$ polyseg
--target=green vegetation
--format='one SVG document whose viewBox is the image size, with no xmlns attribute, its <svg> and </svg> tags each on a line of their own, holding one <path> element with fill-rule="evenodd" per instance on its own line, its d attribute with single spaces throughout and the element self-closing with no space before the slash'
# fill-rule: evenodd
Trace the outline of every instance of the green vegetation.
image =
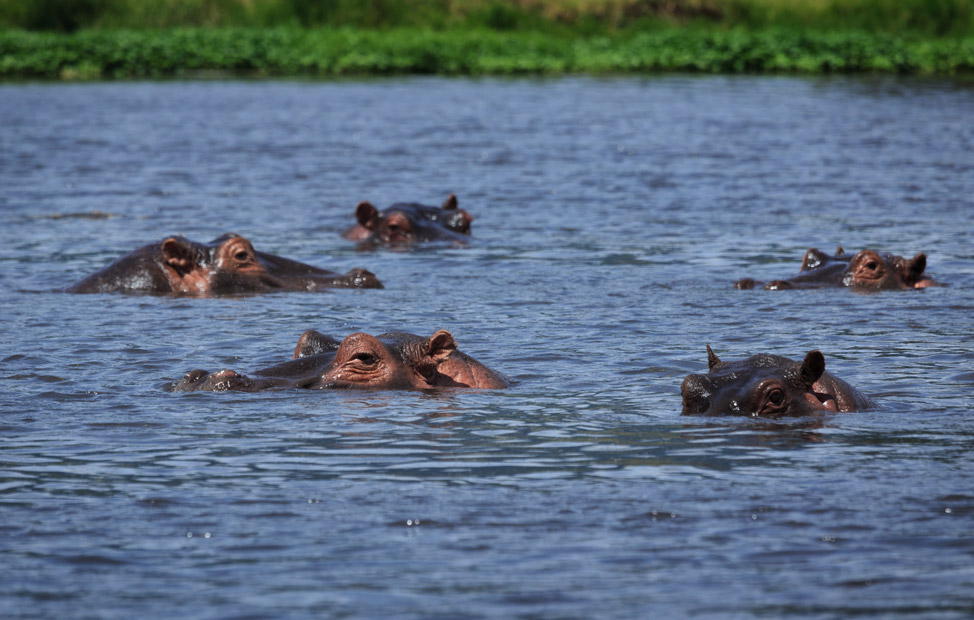
<svg viewBox="0 0 974 620">
<path fill-rule="evenodd" d="M 365 29 L 407 28 L 462 29 L 482 27 L 499 30 L 569 31 L 586 34 L 605 34 L 651 23 L 680 24 L 695 22 L 715 24 L 728 28 L 764 29 L 772 27 L 855 30 L 892 33 L 911 33 L 933 36 L 974 34 L 974 0 L 3 0 L 0 4 L 0 29 L 73 31 L 79 29 L 125 29 L 191 27 L 351 27 Z"/>
<path fill-rule="evenodd" d="M 592 73 L 671 71 L 724 72 L 889 72 L 919 74 L 954 74 L 974 71 L 974 0 L 1 0 L 0 5 L 0 78 L 50 78 L 83 79 L 179 76 L 203 72 L 225 72 L 262 76 L 426 73 L 456 75 L 587 72 Z"/>
<path fill-rule="evenodd" d="M 669 71 L 726 72 L 838 72 L 869 71 L 932 74 L 950 74 L 974 70 L 974 38 L 907 41 L 896 37 L 852 32 L 813 34 L 790 30 L 747 31 L 733 30 L 665 29 L 612 38 L 599 36 L 572 39 L 537 33 L 508 33 L 483 30 L 435 32 L 426 30 L 276 29 L 207 29 L 198 28 L 149 31 L 83 31 L 70 35 L 16 31 L 0 33 L 0 77 L 118 78 L 171 76 L 203 71 L 223 71 L 265 76 L 295 75 L 400 74 L 411 73 L 462 75 L 586 72 L 591 73 Z"/>
</svg>

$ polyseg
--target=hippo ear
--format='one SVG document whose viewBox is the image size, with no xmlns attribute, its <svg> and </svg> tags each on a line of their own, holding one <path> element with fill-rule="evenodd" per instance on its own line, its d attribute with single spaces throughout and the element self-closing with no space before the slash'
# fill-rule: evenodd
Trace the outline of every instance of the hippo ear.
<svg viewBox="0 0 974 620">
<path fill-rule="evenodd" d="M 373 230 L 378 227 L 380 219 L 378 211 L 375 206 L 367 201 L 361 201 L 356 207 L 355 216 L 360 225 L 369 230 Z"/>
<path fill-rule="evenodd" d="M 904 276 L 904 279 L 907 284 L 911 286 L 915 284 L 922 278 L 926 265 L 926 257 L 924 253 L 919 253 L 911 260 L 909 262 L 907 266 L 907 272 Z"/>
<path fill-rule="evenodd" d="M 806 355 L 800 367 L 800 378 L 804 385 L 809 386 L 813 385 L 821 377 L 825 370 L 825 361 L 824 356 L 819 350 L 813 350 Z"/>
<path fill-rule="evenodd" d="M 329 351 L 337 351 L 340 346 L 340 342 L 315 330 L 306 330 L 300 337 L 294 351 L 292 359 L 296 359 Z"/>
<path fill-rule="evenodd" d="M 456 195 L 451 193 L 448 198 L 444 202 L 441 208 L 446 210 L 457 209 L 458 207 L 458 201 Z"/>
<path fill-rule="evenodd" d="M 709 345 L 706 345 L 708 356 L 708 370 L 713 370 L 717 366 L 721 364 L 721 362 Z"/>
<path fill-rule="evenodd" d="M 845 254 L 845 251 L 843 247 L 844 246 L 838 245 L 836 249 L 835 256 L 837 257 L 842 255 Z"/>
<path fill-rule="evenodd" d="M 437 363 L 444 361 L 456 350 L 457 346 L 451 333 L 445 330 L 439 330 L 423 342 L 423 351 L 426 356 Z"/>
<path fill-rule="evenodd" d="M 194 249 L 183 237 L 169 237 L 162 242 L 161 249 L 164 263 L 182 275 L 187 274 L 197 267 L 197 263 Z"/>
</svg>

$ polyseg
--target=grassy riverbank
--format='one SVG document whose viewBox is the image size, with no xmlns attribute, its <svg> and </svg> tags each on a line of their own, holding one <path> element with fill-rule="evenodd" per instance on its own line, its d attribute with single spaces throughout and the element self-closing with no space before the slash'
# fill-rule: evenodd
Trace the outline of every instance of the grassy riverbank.
<svg viewBox="0 0 974 620">
<path fill-rule="evenodd" d="M 646 72 L 680 71 L 736 73 L 768 73 L 879 72 L 906 74 L 947 75 L 974 71 L 974 38 L 914 39 L 860 32 L 815 33 L 784 29 L 755 31 L 670 28 L 611 37 L 567 37 L 527 32 L 396 30 L 383 31 L 344 29 L 206 29 L 199 28 L 144 31 L 84 31 L 68 34 L 9 31 L 0 33 L 0 77 L 84 79 L 181 76 L 204 72 L 223 72 L 261 76 L 312 76 L 414 74 L 474 75 Z"/>
<path fill-rule="evenodd" d="M 781 73 L 864 72 L 943 75 L 974 72 L 974 0 L 466 0 L 57 0 L 6 0 L 0 6 L 0 78 L 94 79 L 180 76 L 211 72 L 266 76 L 321 76 L 379 74 L 435 74 L 458 75 L 652 72 L 662 71 Z"/>
</svg>

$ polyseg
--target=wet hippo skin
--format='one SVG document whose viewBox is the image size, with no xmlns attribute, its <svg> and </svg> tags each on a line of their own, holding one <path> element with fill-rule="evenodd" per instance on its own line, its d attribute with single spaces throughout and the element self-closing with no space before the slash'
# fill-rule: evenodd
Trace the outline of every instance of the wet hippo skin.
<svg viewBox="0 0 974 620">
<path fill-rule="evenodd" d="M 176 236 L 141 247 L 67 289 L 70 293 L 95 293 L 120 292 L 162 295 L 207 296 L 246 294 L 280 291 L 317 291 L 332 288 L 383 288 L 374 274 L 363 269 L 353 269 L 344 275 L 274 255 L 256 251 L 248 239 L 233 233 L 228 233 L 207 243 L 200 243 Z"/>
<path fill-rule="evenodd" d="M 484 365 L 458 350 L 452 334 L 442 329 L 427 338 L 403 332 L 393 332 L 374 336 L 364 333 L 354 333 L 340 341 L 313 330 L 307 330 L 299 339 L 290 361 L 256 371 L 252 376 L 243 376 L 230 369 L 212 373 L 202 370 L 192 370 L 173 386 L 174 391 L 256 391 L 287 388 L 322 389 L 343 388 L 388 389 L 425 389 L 458 388 L 495 389 L 508 387 L 508 381 Z"/>
<path fill-rule="evenodd" d="M 708 359 L 708 374 L 691 374 L 686 377 L 681 388 L 684 415 L 740 415 L 758 417 L 802 416 L 821 411 L 844 412 L 855 411 L 875 406 L 870 399 L 844 381 L 825 371 L 825 357 L 817 350 L 810 351 L 801 362 L 770 354 L 758 354 L 741 361 L 723 362 L 707 345 Z"/>
<path fill-rule="evenodd" d="M 922 252 L 911 259 L 867 249 L 854 254 L 848 253 L 839 245 L 834 256 L 830 256 L 814 248 L 809 249 L 803 257 L 799 274 L 791 278 L 764 283 L 748 278 L 737 281 L 734 286 L 739 289 L 751 289 L 761 287 L 767 290 L 801 289 L 843 287 L 861 291 L 871 291 L 922 288 L 937 285 L 935 281 L 925 273 L 927 257 Z"/>
<path fill-rule="evenodd" d="M 451 194 L 440 208 L 414 203 L 396 203 L 381 211 L 367 201 L 360 202 L 356 208 L 355 214 L 358 224 L 345 231 L 342 237 L 359 242 L 359 247 L 366 250 L 378 247 L 395 248 L 408 248 L 419 243 L 442 241 L 464 244 L 470 240 L 470 226 L 473 219 L 467 211 L 459 209 L 456 196 Z"/>
</svg>

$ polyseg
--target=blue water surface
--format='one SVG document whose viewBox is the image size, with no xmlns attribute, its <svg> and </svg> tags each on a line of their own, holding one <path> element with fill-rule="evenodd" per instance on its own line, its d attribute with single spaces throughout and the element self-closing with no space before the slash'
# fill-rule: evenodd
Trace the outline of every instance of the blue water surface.
<svg viewBox="0 0 974 620">
<path fill-rule="evenodd" d="M 0 84 L 0 600 L 3 618 L 644 618 L 970 618 L 974 602 L 974 87 L 962 81 L 856 77 L 661 77 L 496 80 L 417 78 L 338 82 L 256 81 Z M 298 336 L 310 327 L 339 338 L 355 332 L 450 330 L 462 349 L 516 382 L 505 391 L 172 393 L 166 387 L 192 368 L 248 372 L 289 358 Z M 378 275 L 386 289 L 208 299 L 66 294 L 62 289 L 132 249 L 177 233 L 204 242 L 231 230 L 249 237 L 257 248 L 338 271 L 364 266 Z M 878 409 L 797 420 L 703 419 L 680 416 L 682 377 L 706 370 L 706 343 L 727 361 L 766 351 L 800 359 L 809 349 L 822 349 L 829 369 L 878 401 Z M 862 295 L 843 290 L 737 291 L 733 280 L 792 276 L 808 246 L 830 251 L 837 245 L 928 256 L 928 273 L 950 286 Z M 359 201 L 440 203 L 452 191 L 475 218 L 470 246 L 362 253 L 341 237 Z"/>
</svg>

